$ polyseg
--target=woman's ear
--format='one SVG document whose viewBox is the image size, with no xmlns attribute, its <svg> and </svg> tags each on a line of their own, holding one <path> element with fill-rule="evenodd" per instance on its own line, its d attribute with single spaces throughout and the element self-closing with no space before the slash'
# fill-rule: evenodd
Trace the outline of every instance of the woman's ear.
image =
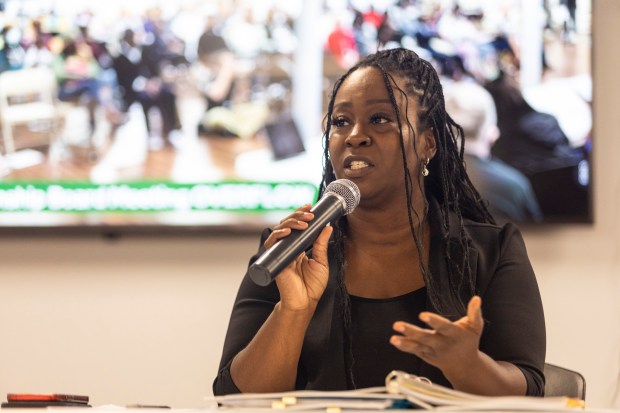
<svg viewBox="0 0 620 413">
<path fill-rule="evenodd" d="M 422 134 L 422 142 L 423 144 L 421 148 L 423 157 L 431 159 L 436 155 L 437 145 L 435 137 L 433 128 L 427 128 Z"/>
</svg>

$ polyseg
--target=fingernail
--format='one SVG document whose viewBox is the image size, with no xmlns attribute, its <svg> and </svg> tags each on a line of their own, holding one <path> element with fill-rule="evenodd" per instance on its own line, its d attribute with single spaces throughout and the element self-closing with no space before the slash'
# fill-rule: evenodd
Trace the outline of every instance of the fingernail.
<svg viewBox="0 0 620 413">
<path fill-rule="evenodd" d="M 400 324 L 396 324 L 395 326 L 394 324 L 394 330 L 401 333 L 405 331 L 404 325 Z"/>
<path fill-rule="evenodd" d="M 394 345 L 396 346 L 400 346 L 402 342 L 402 339 L 398 337 L 394 336 L 390 338 L 390 342 Z"/>
<path fill-rule="evenodd" d="M 420 318 L 420 320 L 426 323 L 430 320 L 430 317 L 426 314 L 421 314 L 419 318 Z"/>
</svg>

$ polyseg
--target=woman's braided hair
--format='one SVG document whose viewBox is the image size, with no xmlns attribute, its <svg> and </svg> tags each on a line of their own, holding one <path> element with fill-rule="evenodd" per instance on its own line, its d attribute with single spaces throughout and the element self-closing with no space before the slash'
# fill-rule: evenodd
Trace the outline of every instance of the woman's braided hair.
<svg viewBox="0 0 620 413">
<path fill-rule="evenodd" d="M 446 246 L 445 258 L 449 274 L 436 274 L 446 279 L 446 283 L 438 283 L 421 258 L 419 261 L 429 299 L 434 308 L 442 314 L 453 319 L 465 314 L 466 306 L 461 297 L 461 292 L 465 292 L 467 296 L 473 295 L 475 287 L 469 259 L 469 247 L 464 228 L 464 218 L 480 222 L 494 223 L 493 218 L 466 174 L 464 162 L 463 129 L 446 113 L 442 87 L 437 73 L 431 64 L 409 49 L 397 48 L 378 52 L 363 59 L 336 81 L 329 102 L 325 120 L 324 143 L 324 170 L 319 192 L 320 197 L 328 184 L 336 179 L 329 155 L 329 143 L 331 123 L 335 97 L 344 80 L 352 73 L 361 68 L 374 67 L 381 71 L 398 120 L 410 229 L 420 257 L 424 257 L 421 239 L 421 225 L 415 226 L 412 213 L 416 214 L 417 222 L 424 222 L 412 206 L 413 184 L 424 186 L 424 193 L 436 199 L 440 206 L 441 226 L 444 234 L 449 234 L 451 230 L 450 212 L 457 217 L 460 254 L 451 254 L 454 250 L 447 236 L 443 240 Z M 411 122 L 407 117 L 407 108 L 400 109 L 396 103 L 395 92 L 405 96 L 417 96 L 418 119 L 413 120 L 420 130 L 432 129 L 436 145 L 436 154 L 427 167 L 430 173 L 421 184 L 420 174 L 413 179 L 408 169 L 401 115 L 405 118 L 411 134 L 415 132 Z M 344 280 L 344 242 L 347 220 L 342 218 L 334 224 L 333 242 L 337 279 L 342 300 L 342 311 L 344 318 L 345 344 L 345 362 L 350 387 L 354 388 L 351 330 L 351 304 Z M 403 91 L 395 82 L 393 75 L 405 80 Z M 425 215 L 428 210 L 428 203 L 425 198 Z"/>
</svg>

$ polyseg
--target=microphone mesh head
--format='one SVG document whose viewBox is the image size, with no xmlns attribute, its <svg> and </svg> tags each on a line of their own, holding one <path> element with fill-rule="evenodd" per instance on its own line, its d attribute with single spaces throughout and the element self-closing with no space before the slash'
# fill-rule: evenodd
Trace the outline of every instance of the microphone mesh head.
<svg viewBox="0 0 620 413">
<path fill-rule="evenodd" d="M 334 193 L 342 197 L 346 205 L 344 215 L 346 215 L 350 213 L 356 208 L 360 201 L 361 195 L 359 189 L 355 183 L 347 179 L 339 179 L 334 181 L 333 181 L 326 187 L 325 194 L 330 193 Z"/>
</svg>

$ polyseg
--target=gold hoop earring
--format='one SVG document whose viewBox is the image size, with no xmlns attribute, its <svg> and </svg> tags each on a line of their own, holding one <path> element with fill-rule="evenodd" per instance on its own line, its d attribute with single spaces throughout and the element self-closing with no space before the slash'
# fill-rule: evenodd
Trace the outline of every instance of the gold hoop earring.
<svg viewBox="0 0 620 413">
<path fill-rule="evenodd" d="M 431 159 L 427 158 L 426 159 L 423 163 L 422 174 L 425 178 L 426 177 L 429 175 L 429 171 L 427 167 Z"/>
</svg>

